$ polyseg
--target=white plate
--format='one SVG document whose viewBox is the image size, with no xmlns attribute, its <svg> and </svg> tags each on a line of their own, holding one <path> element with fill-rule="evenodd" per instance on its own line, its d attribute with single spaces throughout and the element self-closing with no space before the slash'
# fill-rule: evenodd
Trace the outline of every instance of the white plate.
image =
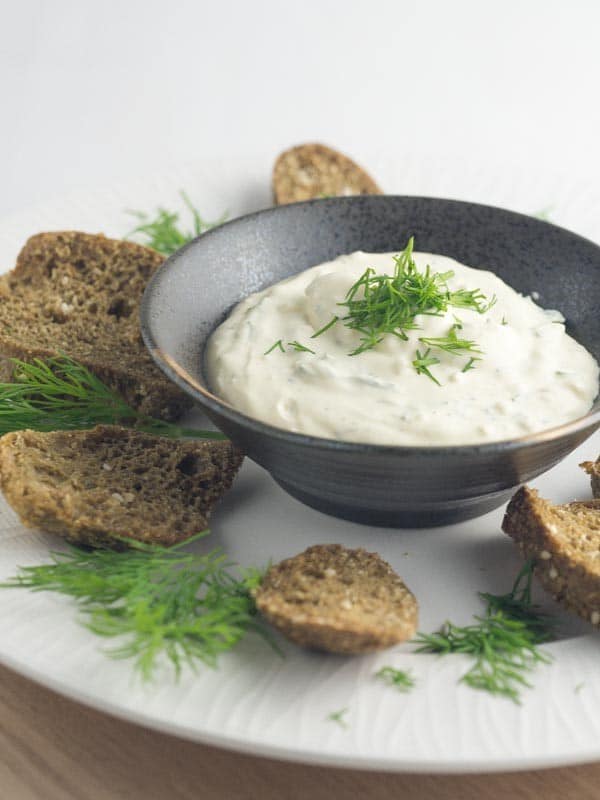
<svg viewBox="0 0 600 800">
<path fill-rule="evenodd" d="M 191 739 L 253 753 L 300 761 L 355 767 L 428 772 L 454 772 L 526 769 L 600 759 L 600 681 L 598 639 L 584 624 L 538 594 L 538 599 L 559 614 L 563 625 L 560 640 L 545 648 L 555 659 L 532 674 L 533 689 L 524 691 L 521 705 L 469 689 L 457 682 L 470 663 L 465 657 L 416 655 L 409 644 L 369 657 L 345 658 L 307 653 L 285 643 L 285 659 L 276 656 L 262 641 L 249 637 L 220 661 L 219 669 L 185 672 L 177 685 L 166 667 L 150 687 L 133 680 L 130 663 L 108 659 L 101 650 L 104 644 L 78 624 L 72 602 L 52 593 L 35 594 L 22 590 L 2 590 L 0 620 L 0 660 L 16 670 L 60 692 L 115 715 Z M 465 524 L 426 531 L 373 529 L 336 520 L 305 507 L 286 495 L 257 465 L 246 463 L 234 487 L 213 517 L 211 545 L 220 544 L 231 557 L 243 565 L 263 565 L 298 552 L 314 543 L 335 542 L 377 550 L 400 572 L 421 602 L 421 631 L 433 631 L 447 618 L 462 624 L 482 609 L 475 592 L 509 590 L 520 563 L 515 547 L 500 531 L 502 509 Z M 0 222 L 0 264 L 9 269 L 26 236 L 41 230 L 74 228 L 122 236 L 132 225 L 123 209 L 177 205 L 179 188 L 185 189 L 209 219 L 228 209 L 231 216 L 269 204 L 269 165 L 251 159 L 180 167 L 160 177 L 145 178 L 103 191 L 79 192 Z M 469 199 L 532 213 L 549 208 L 554 221 L 600 241 L 600 194 L 590 187 L 560 177 L 519 174 L 505 169 L 374 157 L 374 172 L 388 191 Z M 46 561 L 49 549 L 61 546 L 56 538 L 22 529 L 11 510 L 0 500 L 0 580 L 15 574 L 18 566 Z M 596 435 L 559 466 L 535 482 L 544 495 L 558 502 L 590 496 L 588 481 L 576 464 L 599 455 L 600 437 Z M 414 691 L 402 696 L 373 677 L 383 664 L 412 669 L 418 683 Z M 328 719 L 331 713 L 345 708 L 346 728 Z"/>
</svg>

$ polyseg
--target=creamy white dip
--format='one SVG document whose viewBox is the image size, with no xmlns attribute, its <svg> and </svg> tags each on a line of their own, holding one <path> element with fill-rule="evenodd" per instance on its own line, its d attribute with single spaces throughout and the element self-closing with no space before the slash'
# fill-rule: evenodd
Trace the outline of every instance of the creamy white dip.
<svg viewBox="0 0 600 800">
<path fill-rule="evenodd" d="M 470 268 L 442 255 L 413 253 L 419 272 L 429 265 L 434 272 L 454 271 L 447 284 L 450 291 L 477 289 L 497 301 L 488 312 L 451 308 L 442 316 L 417 315 L 418 330 L 407 331 L 408 342 L 389 334 L 375 348 L 354 356 L 347 355 L 360 344 L 360 334 L 339 322 L 315 339 L 310 337 L 336 315 L 341 316 L 347 311 L 338 304 L 368 266 L 380 274 L 393 274 L 393 255 L 357 252 L 314 267 L 243 300 L 210 338 L 205 356 L 209 381 L 215 393 L 243 413 L 284 429 L 338 440 L 389 445 L 437 445 L 478 443 L 512 438 L 540 431 L 581 416 L 589 410 L 598 391 L 599 367 L 592 355 L 566 333 L 560 312 L 542 310 L 531 298 L 521 296 L 491 272 Z M 455 355 L 437 350 L 432 354 L 441 361 L 430 369 L 442 386 L 414 369 L 415 350 L 426 350 L 419 337 L 446 337 L 457 316 L 461 321 L 460 337 L 475 341 L 482 353 L 467 372 L 463 372 L 470 354 Z M 287 343 L 296 341 L 315 353 L 296 351 Z M 264 354 L 280 339 L 285 352 L 278 347 Z"/>
</svg>

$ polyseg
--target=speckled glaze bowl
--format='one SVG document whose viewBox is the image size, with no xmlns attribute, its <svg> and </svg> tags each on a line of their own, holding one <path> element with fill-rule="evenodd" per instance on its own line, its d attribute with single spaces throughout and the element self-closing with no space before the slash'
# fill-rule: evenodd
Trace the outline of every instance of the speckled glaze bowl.
<svg viewBox="0 0 600 800">
<path fill-rule="evenodd" d="M 560 309 L 567 319 L 567 330 L 599 359 L 600 355 L 600 248 L 581 237 L 540 220 L 501 209 L 444 199 L 392 196 L 364 196 L 311 201 L 265 210 L 233 221 L 202 235 L 169 258 L 154 276 L 143 298 L 141 317 L 144 340 L 159 367 L 203 408 L 212 421 L 293 496 L 325 513 L 363 523 L 396 527 L 424 527 L 447 524 L 478 516 L 504 503 L 516 486 L 551 468 L 600 426 L 600 399 L 585 417 L 541 433 L 507 441 L 479 445 L 428 447 L 355 444 L 291 433 L 245 416 L 211 393 L 203 369 L 203 352 L 208 337 L 242 298 L 312 266 L 355 250 L 386 252 L 403 249 L 409 235 L 415 235 L 418 250 L 447 255 L 469 265 L 489 268 L 522 294 L 538 293 L 541 306 Z"/>
</svg>

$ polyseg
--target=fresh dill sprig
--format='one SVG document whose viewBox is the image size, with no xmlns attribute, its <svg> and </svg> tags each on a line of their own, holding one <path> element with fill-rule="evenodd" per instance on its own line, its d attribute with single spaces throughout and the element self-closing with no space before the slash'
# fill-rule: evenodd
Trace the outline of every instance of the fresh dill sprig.
<svg viewBox="0 0 600 800">
<path fill-rule="evenodd" d="M 418 270 L 413 257 L 414 237 L 411 237 L 404 251 L 394 257 L 394 275 L 378 274 L 370 266 L 349 289 L 344 301 L 337 304 L 345 307 L 347 312 L 342 318 L 345 325 L 361 334 L 359 346 L 349 354 L 357 355 L 375 347 L 389 334 L 407 341 L 407 331 L 417 329 L 415 318 L 419 315 L 442 316 L 450 306 L 472 310 L 481 314 L 486 312 L 496 301 L 495 297 L 489 301 L 478 289 L 450 292 L 446 282 L 453 277 L 454 272 L 433 273 L 428 265 L 422 273 Z"/>
<path fill-rule="evenodd" d="M 267 355 L 274 351 L 275 349 L 279 349 L 281 352 L 285 352 L 285 348 L 284 347 L 281 339 L 279 339 L 267 350 L 265 351 L 263 355 Z"/>
<path fill-rule="evenodd" d="M 471 656 L 476 660 L 473 665 L 460 680 L 471 687 L 506 697 L 518 703 L 521 689 L 530 686 L 526 676 L 540 663 L 550 663 L 550 657 L 537 646 L 552 639 L 556 625 L 555 621 L 531 602 L 531 586 L 534 564 L 528 560 L 520 571 L 510 592 L 504 595 L 480 593 L 481 598 L 487 602 L 484 616 L 475 616 L 473 625 L 462 627 L 447 622 L 440 631 L 432 634 L 419 634 L 415 642 L 421 646 L 416 651 L 441 654 L 460 653 Z"/>
<path fill-rule="evenodd" d="M 208 222 L 203 219 L 188 197 L 182 190 L 180 194 L 187 208 L 191 214 L 193 226 L 191 230 L 183 230 L 180 225 L 180 215 L 176 212 L 171 212 L 159 206 L 154 216 L 140 211 L 130 211 L 129 213 L 138 219 L 139 224 L 126 235 L 127 239 L 141 239 L 141 243 L 166 255 L 172 254 L 193 239 L 225 221 L 227 214 L 223 215 L 220 219 L 214 222 Z"/>
<path fill-rule="evenodd" d="M 215 431 L 189 429 L 142 414 L 129 406 L 120 396 L 102 382 L 85 367 L 67 356 L 60 356 L 44 359 L 37 358 L 30 362 L 11 358 L 13 369 L 13 382 L 0 383 L 0 435 L 12 431 L 27 429 L 40 431 L 73 430 L 90 428 L 100 424 L 124 424 L 148 432 L 171 437 L 191 436 L 200 438 L 225 439 L 224 435 Z"/>
<path fill-rule="evenodd" d="M 496 612 L 483 617 L 475 616 L 475 625 L 459 627 L 447 622 L 438 633 L 427 635 L 421 634 L 416 641 L 422 645 L 417 651 L 443 654 L 460 653 L 472 656 L 476 662 L 460 680 L 473 688 L 504 696 L 518 703 L 520 689 L 531 685 L 524 676 L 539 663 L 548 663 L 551 659 L 537 648 L 538 640 L 527 627 L 525 623 L 511 619 L 502 612 Z"/>
<path fill-rule="evenodd" d="M 395 688 L 399 691 L 405 693 L 409 692 L 415 685 L 415 680 L 410 671 L 405 671 L 389 666 L 385 666 L 376 673 L 375 677 L 379 678 Z"/>
<path fill-rule="evenodd" d="M 541 611 L 537 605 L 533 604 L 531 592 L 535 563 L 533 559 L 528 559 L 519 572 L 512 587 L 511 591 L 503 595 L 496 595 L 485 592 L 479 592 L 480 597 L 487 603 L 487 613 L 501 612 L 511 619 L 524 623 L 529 631 L 534 634 L 538 643 L 551 640 L 554 636 L 557 625 L 556 619 Z"/>
<path fill-rule="evenodd" d="M 312 334 L 311 338 L 316 338 L 328 330 L 336 324 L 339 320 L 338 316 L 334 315 L 330 321 L 316 332 Z"/>
<path fill-rule="evenodd" d="M 480 314 L 486 313 L 496 304 L 497 300 L 495 295 L 488 301 L 486 296 L 478 290 L 459 290 L 455 292 L 449 292 L 448 297 L 448 301 L 449 305 L 459 308 L 463 308 L 473 310 Z"/>
<path fill-rule="evenodd" d="M 286 343 L 295 350 L 299 352 L 308 352 L 315 355 L 315 351 L 307 347 L 296 340 Z"/>
<path fill-rule="evenodd" d="M 481 359 L 473 357 L 472 356 L 466 363 L 461 372 L 466 372 L 472 369 L 475 369 L 475 362 Z"/>
<path fill-rule="evenodd" d="M 326 720 L 329 721 L 334 722 L 346 730 L 349 726 L 348 723 L 344 717 L 348 712 L 349 709 L 346 707 L 336 711 L 334 711 L 327 715 Z"/>
<path fill-rule="evenodd" d="M 446 337 L 419 337 L 419 341 L 431 348 L 436 348 L 454 355 L 462 355 L 466 353 L 476 353 L 481 354 L 481 351 L 473 340 L 463 339 L 458 338 L 456 331 L 457 326 L 453 325 Z"/>
<path fill-rule="evenodd" d="M 287 342 L 287 346 L 298 352 L 306 352 L 310 353 L 314 355 L 315 351 L 304 345 L 296 340 Z M 278 349 L 282 352 L 286 352 L 285 348 L 281 339 L 279 339 L 267 350 L 262 355 L 267 355 L 274 351 L 274 350 Z"/>
<path fill-rule="evenodd" d="M 422 355 L 418 349 L 416 352 L 416 358 L 412 362 L 412 364 L 418 374 L 423 374 L 430 378 L 435 383 L 439 386 L 441 386 L 440 382 L 433 375 L 430 371 L 429 367 L 439 364 L 440 360 L 433 356 L 429 356 L 430 348 L 428 348 Z"/>
<path fill-rule="evenodd" d="M 534 212 L 533 216 L 540 220 L 545 221 L 551 221 L 551 215 L 553 211 L 553 206 L 549 205 L 541 209 L 536 212 Z"/>
<path fill-rule="evenodd" d="M 120 637 L 119 644 L 106 650 L 109 657 L 134 660 L 134 667 L 144 680 L 150 680 L 164 656 L 170 661 L 178 678 L 184 663 L 194 668 L 200 662 L 214 668 L 219 654 L 232 648 L 248 630 L 256 631 L 270 641 L 269 635 L 256 618 L 256 608 L 250 592 L 260 582 L 261 573 L 256 570 L 234 575 L 225 555 L 217 548 L 203 555 L 183 551 L 182 547 L 205 535 L 206 531 L 183 543 L 170 547 L 124 539 L 129 548 L 126 552 L 103 549 L 88 550 L 72 546 L 65 552 L 51 552 L 52 563 L 20 568 L 19 574 L 0 586 L 4 588 L 22 587 L 37 591 L 54 591 L 73 598 L 81 611 L 83 624 L 93 633 L 106 638 Z"/>
</svg>

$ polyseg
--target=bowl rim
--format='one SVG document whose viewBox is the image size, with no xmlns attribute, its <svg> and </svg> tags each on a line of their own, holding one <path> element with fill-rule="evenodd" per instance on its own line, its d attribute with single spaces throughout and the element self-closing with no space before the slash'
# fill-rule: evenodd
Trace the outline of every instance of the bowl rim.
<svg viewBox="0 0 600 800">
<path fill-rule="evenodd" d="M 549 226 L 597 249 L 600 256 L 600 245 L 565 228 L 529 215 L 496 206 L 455 199 L 414 195 L 391 195 L 387 194 L 324 198 L 319 198 L 266 208 L 232 219 L 196 237 L 167 258 L 155 272 L 146 286 L 140 305 L 140 325 L 143 340 L 154 361 L 170 380 L 202 406 L 234 423 L 255 433 L 289 443 L 317 449 L 342 451 L 350 453 L 377 453 L 402 456 L 414 455 L 453 456 L 506 452 L 558 439 L 589 429 L 589 435 L 600 426 L 600 409 L 592 409 L 585 415 L 542 431 L 508 439 L 458 445 L 389 445 L 340 440 L 289 431 L 243 413 L 205 388 L 157 343 L 153 330 L 151 308 L 157 288 L 177 266 L 182 256 L 204 238 L 219 235 L 223 229 L 246 223 L 255 218 L 281 213 L 292 213 L 294 208 L 324 203 L 345 205 L 356 201 L 383 202 L 390 200 L 436 201 L 461 206 L 475 207 L 513 216 L 544 226 Z"/>
</svg>

